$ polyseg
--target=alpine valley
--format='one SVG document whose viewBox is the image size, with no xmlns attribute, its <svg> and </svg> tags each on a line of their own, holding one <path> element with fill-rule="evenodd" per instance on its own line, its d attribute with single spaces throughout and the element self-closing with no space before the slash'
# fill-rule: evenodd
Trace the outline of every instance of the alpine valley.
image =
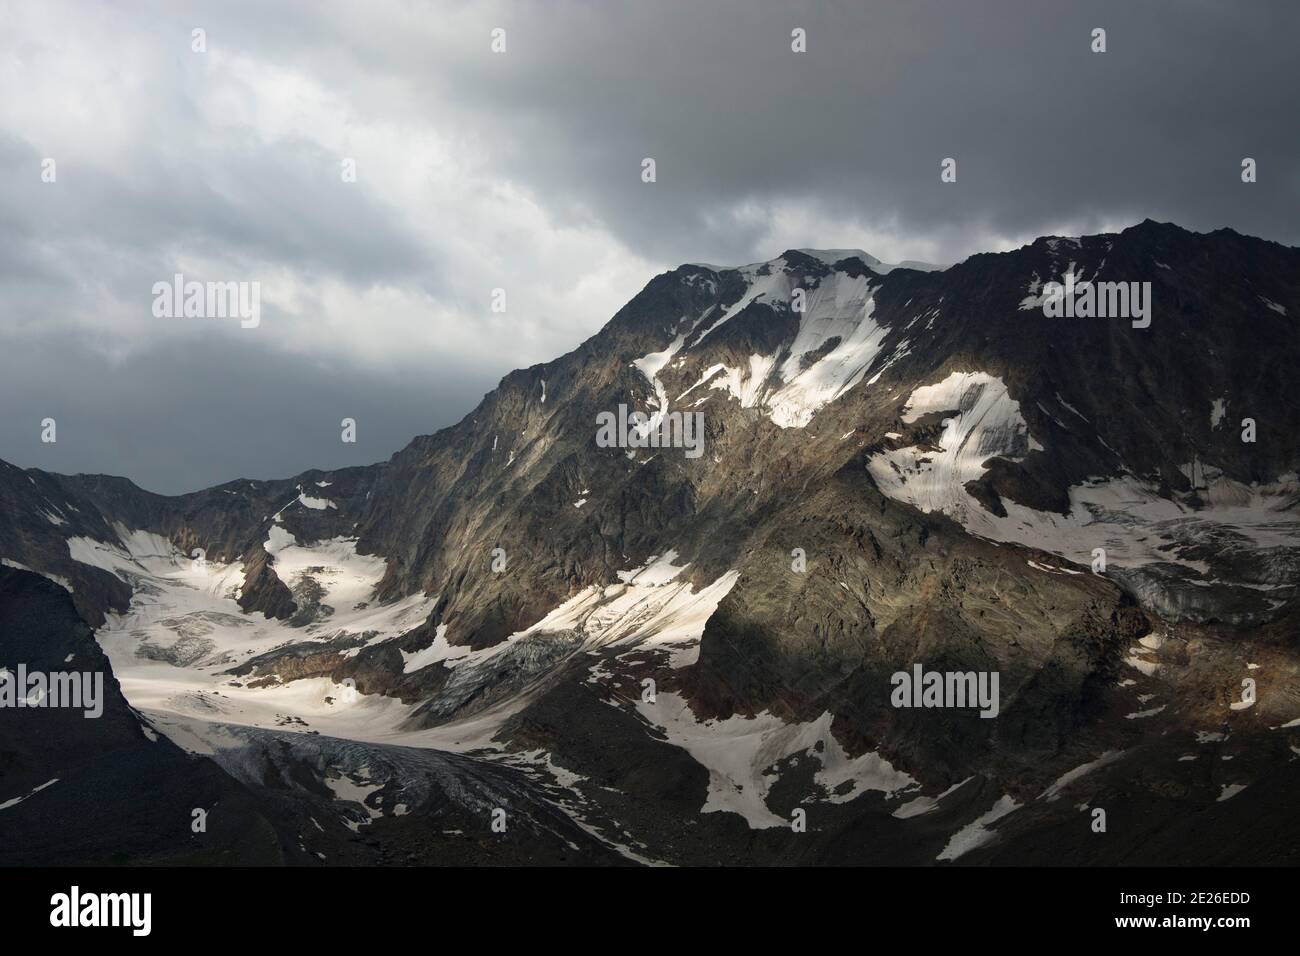
<svg viewBox="0 0 1300 956">
<path fill-rule="evenodd" d="M 1202 235 L 1150 220 L 1116 234 L 1050 239 L 946 267 L 885 264 L 858 250 L 793 250 L 737 269 L 691 263 L 656 277 L 581 347 L 553 362 L 510 373 L 461 421 L 372 466 L 230 483 L 174 498 L 148 493 L 122 478 L 0 467 L 0 667 L 103 673 L 102 717 L 62 708 L 0 707 L 0 863 L 764 865 L 1300 864 L 1300 250 L 1222 230 Z M 1147 327 L 1119 318 L 1048 317 L 1041 306 L 1050 283 L 1149 283 Z M 997 704 L 986 709 L 891 705 L 893 673 L 994 673 Z M 668 422 L 699 424 L 689 449 L 647 438 Z M 598 442 L 599 421 L 627 409 L 619 442 Z"/>
</svg>

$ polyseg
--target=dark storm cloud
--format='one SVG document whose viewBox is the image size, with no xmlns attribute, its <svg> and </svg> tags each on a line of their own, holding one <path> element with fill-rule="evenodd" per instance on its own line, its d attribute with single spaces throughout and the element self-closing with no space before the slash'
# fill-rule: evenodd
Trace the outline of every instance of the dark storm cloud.
<svg viewBox="0 0 1300 956">
<path fill-rule="evenodd" d="M 1166 219 L 1200 230 L 1226 226 L 1291 243 L 1300 239 L 1300 145 L 1299 5 L 1288 3 L 1121 3 L 1025 2 L 761 5 L 746 2 L 671 8 L 647 3 L 610 15 L 570 4 L 562 16 L 533 6 L 513 17 L 512 48 L 503 66 L 484 53 L 474 61 L 466 92 L 514 133 L 509 169 L 552 195 L 592 208 L 628 243 L 651 247 L 669 260 L 696 253 L 722 259 L 777 253 L 751 247 L 757 229 L 729 219 L 730 209 L 783 197 L 806 203 L 826 218 L 888 225 L 901 236 L 935 235 L 943 259 L 957 259 L 980 249 L 981 239 L 1039 234 L 1059 224 Z M 660 182 L 643 188 L 635 176 L 642 156 L 656 157 Z M 1247 155 L 1259 161 L 1260 182 L 1243 186 L 1239 163 Z M 958 183 L 941 184 L 938 165 L 945 156 L 958 159 Z M 807 29 L 808 53 L 791 53 L 789 33 L 796 26 Z M 1107 53 L 1090 51 L 1092 28 L 1106 29 Z M 809 243 L 833 245 L 834 236 L 809 236 Z"/>
<path fill-rule="evenodd" d="M 0 351 L 0 374 L 7 403 L 0 421 L 1 457 L 15 464 L 63 473 L 110 473 L 127 477 L 149 490 L 172 495 L 239 478 L 284 478 L 311 468 L 336 468 L 384 460 L 418 434 L 427 434 L 461 419 L 496 382 L 487 370 L 447 368 L 423 383 L 386 381 L 340 366 L 265 352 L 245 342 L 210 340 L 200 349 L 175 341 L 115 364 L 78 343 L 64 339 L 29 342 L 21 352 Z M 342 443 L 340 423 L 344 417 L 356 420 L 356 444 Z M 53 417 L 57 426 L 57 442 L 41 443 L 41 421 Z"/>
<path fill-rule="evenodd" d="M 220 142 L 198 150 L 168 145 L 163 130 L 145 130 L 128 163 L 76 162 L 81 157 L 67 158 L 57 168 L 58 188 L 41 190 L 31 171 L 39 169 L 43 153 L 13 137 L 13 131 L 0 131 L 0 180 L 26 187 L 0 191 L 0 205 L 10 230 L 34 242 L 74 243 L 88 240 L 122 254 L 149 259 L 152 274 L 170 269 L 177 252 L 209 252 L 227 257 L 261 259 L 363 282 L 393 280 L 416 281 L 433 271 L 418 243 L 370 193 L 348 189 L 340 182 L 338 158 L 305 141 L 281 143 L 269 150 L 247 142 Z"/>
</svg>

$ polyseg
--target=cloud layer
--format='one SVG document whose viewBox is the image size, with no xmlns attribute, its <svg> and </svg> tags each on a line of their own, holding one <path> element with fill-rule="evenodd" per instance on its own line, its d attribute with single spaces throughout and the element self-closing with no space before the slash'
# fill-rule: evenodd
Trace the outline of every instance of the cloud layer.
<svg viewBox="0 0 1300 956">
<path fill-rule="evenodd" d="M 0 61 L 0 289 L 6 309 L 0 327 L 0 456 L 22 465 L 126 474 L 152 489 L 175 493 L 242 475 L 267 478 L 311 467 L 383 459 L 411 437 L 459 419 L 505 371 L 558 356 L 590 335 L 655 273 L 685 261 L 737 263 L 769 258 L 792 246 L 861 247 L 886 260 L 956 261 L 976 251 L 1011 248 L 1038 235 L 1112 230 L 1148 216 L 1203 230 L 1223 226 L 1293 244 L 1300 240 L 1300 132 L 1294 43 L 1300 11 L 1293 3 L 815 3 L 591 4 L 589 3 L 5 4 Z M 260 282 L 262 324 L 154 317 L 150 289 L 178 272 L 199 280 Z M 340 446 L 336 422 L 348 413 L 362 422 L 360 446 Z M 39 420 L 60 413 L 58 452 L 39 443 Z M 1240 183 L 1242 157 L 1258 160 L 1259 183 Z M 957 183 L 940 183 L 942 158 L 957 159 Z M 1090 52 L 1092 28 L 1107 29 L 1107 53 Z M 657 183 L 640 182 L 642 158 L 656 159 Z M 807 30 L 807 53 L 791 52 L 790 31 Z M 490 31 L 505 29 L 506 53 L 491 52 Z M 507 312 L 490 310 L 494 288 L 506 289 Z M 44 159 L 55 160 L 56 182 L 41 182 Z M 206 51 L 192 50 L 194 29 L 205 30 Z M 355 161 L 356 182 L 343 181 L 343 161 Z"/>
</svg>

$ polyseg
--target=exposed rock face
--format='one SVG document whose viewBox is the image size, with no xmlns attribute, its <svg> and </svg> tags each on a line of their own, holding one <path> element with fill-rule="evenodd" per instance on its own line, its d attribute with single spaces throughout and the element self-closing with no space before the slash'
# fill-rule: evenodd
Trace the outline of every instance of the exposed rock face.
<svg viewBox="0 0 1300 956">
<path fill-rule="evenodd" d="M 1043 239 L 1012 253 L 980 255 L 942 271 L 887 266 L 861 252 L 790 250 L 771 262 L 731 269 L 690 264 L 655 278 L 595 336 L 555 362 L 511 373 L 458 425 L 416 440 L 386 463 L 269 482 L 239 481 L 176 499 L 147 494 L 119 478 L 49 475 L 0 465 L 0 556 L 63 581 L 114 662 L 146 696 L 164 673 L 195 689 L 146 706 L 223 725 L 298 729 L 332 738 L 438 747 L 550 754 L 520 771 L 520 800 L 549 803 L 560 785 L 616 856 L 687 862 L 863 861 L 896 862 L 1031 860 L 1035 833 L 1082 861 L 1128 860 L 1091 842 L 1083 805 L 1126 806 L 1132 860 L 1188 859 L 1165 823 L 1195 806 L 1210 826 L 1241 833 L 1243 860 L 1263 847 L 1236 806 L 1246 793 L 1267 809 L 1287 782 L 1300 704 L 1295 637 L 1300 536 L 1300 423 L 1288 404 L 1300 359 L 1300 251 L 1223 231 L 1201 235 L 1149 221 L 1115 235 Z M 963 708 L 901 708 L 891 701 L 891 676 L 919 664 L 939 672 L 998 673 L 1001 705 L 995 720 Z M 1150 326 L 1121 318 L 1048 318 L 1041 309 L 1047 282 L 1150 282 Z M 678 415 L 702 415 L 702 448 L 601 446 L 597 417 L 623 406 L 654 428 Z M 1232 753 L 1209 753 L 1200 738 L 1229 723 Z M 804 835 L 776 826 L 802 806 L 816 822 Z M 1236 708 L 1243 678 L 1258 683 L 1258 699 Z M 221 755 L 271 746 L 250 738 Z M 350 693 L 360 694 L 366 715 L 350 717 Z"/>
</svg>

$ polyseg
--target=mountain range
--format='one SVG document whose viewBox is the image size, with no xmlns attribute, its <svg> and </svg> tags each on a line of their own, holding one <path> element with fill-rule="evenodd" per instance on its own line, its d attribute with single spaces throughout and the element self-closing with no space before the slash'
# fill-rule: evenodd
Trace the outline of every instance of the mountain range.
<svg viewBox="0 0 1300 956">
<path fill-rule="evenodd" d="M 945 267 L 884 263 L 860 250 L 788 250 L 770 261 L 732 268 L 691 263 L 656 277 L 582 346 L 552 362 L 512 372 L 455 426 L 416 439 L 385 463 L 272 480 L 239 480 L 178 497 L 150 494 L 123 478 L 0 467 L 0 666 L 103 672 L 107 698 L 101 719 L 51 708 L 0 708 L 0 823 L 23 838 L 0 844 L 0 863 L 573 864 L 1193 864 L 1300 863 L 1300 643 L 1300 407 L 1300 250 L 1224 230 L 1203 234 L 1148 220 L 1116 234 L 1040 240 Z M 898 706 L 895 677 L 917 669 L 944 674 L 997 674 L 1000 700 L 992 718 L 969 706 Z M 1045 314 L 1049 284 L 1149 283 L 1150 321 Z M 697 449 L 649 439 L 685 415 L 700 423 Z M 623 408 L 617 443 L 597 441 L 600 420 Z"/>
</svg>

